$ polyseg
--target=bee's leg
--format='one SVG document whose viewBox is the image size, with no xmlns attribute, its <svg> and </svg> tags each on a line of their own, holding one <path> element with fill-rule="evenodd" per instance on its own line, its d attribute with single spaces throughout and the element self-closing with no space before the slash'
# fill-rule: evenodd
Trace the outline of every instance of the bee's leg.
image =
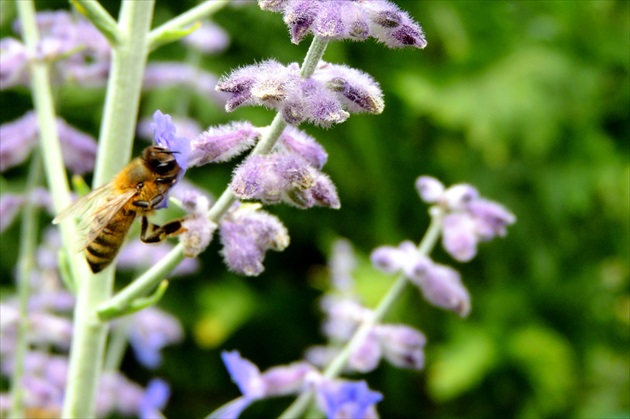
<svg viewBox="0 0 630 419">
<path fill-rule="evenodd" d="M 136 201 L 133 202 L 133 205 L 140 208 L 147 209 L 151 209 L 163 201 L 165 195 L 159 194 L 153 198 L 149 201 L 140 200 Z"/>
<path fill-rule="evenodd" d="M 141 234 L 140 237 L 143 242 L 148 243 L 154 243 L 162 241 L 166 238 L 178 235 L 187 230 L 182 225 L 182 219 L 177 219 L 160 226 L 149 222 L 146 216 L 142 216 Z"/>
</svg>

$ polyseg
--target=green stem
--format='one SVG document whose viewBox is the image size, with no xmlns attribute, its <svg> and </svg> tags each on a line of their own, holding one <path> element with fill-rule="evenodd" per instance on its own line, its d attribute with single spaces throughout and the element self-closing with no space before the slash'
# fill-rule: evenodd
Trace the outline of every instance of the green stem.
<svg viewBox="0 0 630 419">
<path fill-rule="evenodd" d="M 187 35 L 184 29 L 188 26 L 215 13 L 226 5 L 230 3 L 230 0 L 216 0 L 214 1 L 205 1 L 196 6 L 184 13 L 168 21 L 150 32 L 148 38 L 148 47 L 151 52 L 159 46 L 171 41 L 177 40 L 180 36 L 176 34 Z M 173 32 L 177 36 L 170 36 Z"/>
<path fill-rule="evenodd" d="M 95 26 L 107 39 L 112 46 L 114 46 L 118 43 L 119 33 L 116 22 L 108 12 L 102 6 L 98 1 L 92 0 L 70 0 L 76 9 L 95 25 Z"/>
<path fill-rule="evenodd" d="M 24 362 L 28 346 L 28 333 L 29 329 L 27 308 L 30 295 L 30 275 L 35 263 L 35 254 L 37 243 L 38 222 L 36 206 L 32 202 L 31 195 L 40 180 L 41 174 L 41 158 L 39 152 L 35 152 L 31 162 L 25 193 L 27 201 L 23 211 L 20 235 L 20 246 L 18 258 L 18 270 L 17 281 L 19 305 L 19 321 L 16 341 L 15 356 L 13 361 L 14 367 L 11 384 L 11 411 L 9 417 L 24 417 L 24 395 L 22 381 L 24 370 Z"/>
<path fill-rule="evenodd" d="M 403 292 L 409 280 L 401 273 L 373 311 L 371 317 L 364 321 L 338 355 L 334 358 L 323 372 L 323 376 L 329 380 L 338 376 L 354 351 L 362 344 L 366 337 L 375 325 L 381 321 Z M 420 253 L 427 257 L 434 247 L 440 234 L 442 219 L 441 211 L 436 209 L 431 211 L 432 218 L 431 223 L 421 242 L 418 247 Z M 313 395 L 313 391 L 308 391 L 301 394 L 279 417 L 285 419 L 298 418 L 306 411 L 312 399 Z"/>
<path fill-rule="evenodd" d="M 110 180 L 130 159 L 132 143 L 134 136 L 143 76 L 148 53 L 146 39 L 150 26 L 153 13 L 154 1 L 128 1 L 122 3 L 118 24 L 119 37 L 118 44 L 112 49 L 112 60 L 99 141 L 98 158 L 96 164 L 93 186 L 97 187 Z M 111 296 L 113 285 L 113 268 L 109 267 L 97 275 L 88 275 L 85 281 L 80 281 L 74 320 L 74 333 L 70 355 L 70 364 L 63 413 L 62 417 L 94 417 L 94 406 L 99 377 L 102 369 L 104 350 L 108 325 L 101 322 L 94 311 L 96 307 Z"/>
<path fill-rule="evenodd" d="M 180 243 L 164 258 L 109 300 L 98 306 L 97 311 L 101 319 L 109 319 L 124 315 L 135 299 L 142 297 L 155 288 L 169 272 L 183 260 L 183 247 Z M 281 114 L 277 113 L 268 129 L 248 157 L 264 154 L 271 152 L 287 125 Z M 315 37 L 304 60 L 301 70 L 301 77 L 308 77 L 313 74 L 326 49 L 327 41 L 321 38 Z M 216 223 L 222 218 L 236 200 L 228 186 L 208 212 L 208 217 Z"/>
</svg>

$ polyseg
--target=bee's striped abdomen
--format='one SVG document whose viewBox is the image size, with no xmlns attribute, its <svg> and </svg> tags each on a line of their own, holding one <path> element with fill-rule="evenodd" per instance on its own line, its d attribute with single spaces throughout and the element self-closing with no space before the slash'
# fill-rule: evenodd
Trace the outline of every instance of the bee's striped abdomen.
<svg viewBox="0 0 630 419">
<path fill-rule="evenodd" d="M 104 269 L 114 260 L 124 241 L 126 235 L 135 217 L 135 213 L 125 213 L 121 212 L 102 230 L 100 234 L 96 236 L 94 240 L 87 245 L 85 252 L 87 261 L 93 273 L 98 273 Z"/>
</svg>

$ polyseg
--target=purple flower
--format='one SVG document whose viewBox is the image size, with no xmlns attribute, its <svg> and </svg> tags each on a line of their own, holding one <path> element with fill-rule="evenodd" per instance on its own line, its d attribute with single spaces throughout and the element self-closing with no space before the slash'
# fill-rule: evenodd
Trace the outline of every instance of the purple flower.
<svg viewBox="0 0 630 419">
<path fill-rule="evenodd" d="M 252 147 L 260 136 L 260 132 L 252 125 L 248 122 L 233 122 L 233 123 L 216 127 L 212 127 L 200 134 L 190 143 L 192 149 L 189 164 L 192 166 L 199 166 L 208 163 L 212 163 L 228 161 Z"/>
<path fill-rule="evenodd" d="M 334 289 L 338 290 L 342 293 L 348 293 L 354 288 L 354 280 L 351 273 L 357 268 L 357 262 L 353 251 L 352 244 L 346 239 L 337 239 L 333 244 L 328 264 L 328 269 L 330 273 L 330 278 Z"/>
<path fill-rule="evenodd" d="M 411 327 L 404 325 L 383 325 L 375 325 L 375 335 L 377 336 L 383 351 L 383 355 L 389 362 L 398 367 L 419 370 L 423 368 L 425 359 L 424 352 L 424 347 L 426 343 L 426 337 L 419 331 Z"/>
<path fill-rule="evenodd" d="M 373 418 L 378 417 L 375 408 L 375 404 L 382 400 L 382 394 L 369 389 L 365 381 L 360 381 L 356 382 L 336 380 L 322 380 L 317 387 L 317 399 L 318 405 L 325 414 L 328 419 L 337 418 L 351 418 L 356 419 Z"/>
<path fill-rule="evenodd" d="M 144 76 L 143 85 L 143 90 L 149 90 L 162 87 L 184 86 L 205 96 L 212 98 L 219 103 L 223 103 L 223 98 L 216 93 L 215 88 L 217 81 L 217 77 L 213 74 L 185 63 L 177 62 L 162 62 L 160 63 L 149 63 L 146 68 Z"/>
<path fill-rule="evenodd" d="M 185 257 L 190 258 L 196 257 L 205 250 L 211 241 L 213 234 L 217 227 L 217 224 L 213 222 L 203 213 L 199 213 L 187 217 L 182 223 L 182 225 L 186 230 L 180 237 L 180 241 L 184 247 L 183 253 Z"/>
<path fill-rule="evenodd" d="M 0 233 L 2 232 L 11 225 L 19 212 L 24 202 L 24 197 L 21 195 L 8 193 L 6 194 L 0 195 Z"/>
<path fill-rule="evenodd" d="M 262 210 L 258 210 L 258 206 L 241 205 L 238 209 L 230 211 L 220 222 L 221 241 L 223 245 L 221 252 L 228 267 L 231 271 L 248 276 L 258 276 L 264 269 L 262 263 L 268 249 L 280 251 L 285 249 L 289 243 L 289 238 L 287 230 L 278 218 Z"/>
<path fill-rule="evenodd" d="M 361 343 L 352 353 L 348 361 L 348 367 L 353 370 L 364 373 L 374 370 L 378 365 L 383 355 L 380 342 L 373 328 Z"/>
<path fill-rule="evenodd" d="M 377 83 L 367 74 L 347 67 L 325 63 L 320 64 L 311 78 L 302 79 L 299 73 L 299 66 L 295 63 L 285 66 L 273 60 L 269 60 L 259 64 L 243 67 L 220 79 L 217 85 L 217 90 L 231 94 L 225 107 L 228 112 L 244 105 L 261 105 L 281 112 L 286 122 L 292 125 L 297 125 L 305 121 L 324 127 L 345 121 L 349 115 L 348 111 L 356 113 L 360 112 L 381 113 L 384 106 L 381 90 Z"/>
<path fill-rule="evenodd" d="M 136 270 L 149 268 L 164 258 L 173 248 L 172 244 L 165 242 L 150 244 L 144 243 L 138 237 L 126 243 L 121 250 L 116 260 L 117 269 L 126 270 Z M 191 258 L 186 258 L 172 271 L 171 275 L 189 275 L 199 270 L 199 261 Z"/>
<path fill-rule="evenodd" d="M 238 351 L 224 352 L 220 355 L 232 379 L 237 385 L 246 400 L 253 401 L 259 399 L 268 397 L 281 396 L 298 393 L 303 389 L 307 376 L 315 371 L 312 366 L 304 362 L 298 362 L 283 366 L 274 367 L 261 374 L 257 366 L 250 361 L 242 357 Z"/>
<path fill-rule="evenodd" d="M 259 0 L 260 9 L 283 13 L 284 21 L 288 26 L 292 42 L 297 44 L 303 40 L 310 31 L 318 37 L 337 40 L 348 39 L 358 41 L 373 37 L 391 48 L 411 46 L 423 49 L 427 44 L 421 27 L 394 4 L 388 1 L 345 1 L 329 0 L 325 1 L 295 0 L 283 1 Z"/>
<path fill-rule="evenodd" d="M 7 89 L 19 85 L 26 84 L 28 77 L 27 65 L 28 59 L 26 49 L 22 43 L 13 38 L 2 38 L 0 41 L 0 90 Z"/>
<path fill-rule="evenodd" d="M 287 126 L 281 135 L 278 143 L 276 147 L 279 150 L 297 154 L 306 160 L 309 164 L 317 169 L 321 169 L 327 161 L 328 156 L 325 150 L 314 138 L 303 131 L 291 126 Z"/>
<path fill-rule="evenodd" d="M 36 113 L 30 111 L 17 120 L 0 125 L 0 172 L 3 172 L 10 168 L 18 165 L 24 162 L 29 155 L 32 149 L 37 145 L 39 130 Z"/>
<path fill-rule="evenodd" d="M 144 394 L 139 404 L 138 413 L 138 417 L 142 419 L 157 418 L 165 417 L 159 412 L 164 409 L 170 397 L 170 386 L 164 380 L 158 379 L 152 379 L 148 384 Z"/>
<path fill-rule="evenodd" d="M 338 97 L 346 109 L 353 113 L 358 113 L 367 112 L 373 114 L 380 114 L 384 108 L 384 102 L 382 96 L 382 92 L 378 83 L 370 76 L 363 72 L 344 65 L 335 65 L 321 62 L 313 77 L 318 80 L 326 84 L 330 90 L 338 93 Z"/>
<path fill-rule="evenodd" d="M 28 112 L 17 120 L 3 124 L 0 128 L 0 171 L 4 171 L 25 161 L 31 151 L 37 144 L 39 133 L 39 126 L 35 112 Z M 62 152 L 65 165 L 75 173 L 82 174 L 93 169 L 97 147 L 97 143 L 95 139 L 71 126 L 62 119 L 57 117 L 57 128 L 60 141 L 62 145 Z"/>
<path fill-rule="evenodd" d="M 185 117 L 173 117 L 172 121 L 176 128 L 176 131 L 182 136 L 186 138 L 193 138 L 199 135 L 202 130 L 198 122 L 193 119 Z M 148 141 L 154 141 L 154 123 L 152 118 L 144 117 L 138 123 L 136 131 L 137 136 Z M 189 160 L 189 166 L 191 165 Z"/>
<path fill-rule="evenodd" d="M 164 114 L 158 110 L 153 114 L 154 122 L 154 136 L 156 145 L 163 147 L 173 152 L 176 160 L 182 170 L 181 170 L 178 180 L 183 176 L 188 166 L 188 160 L 191 150 L 190 141 L 183 137 L 178 137 L 174 134 L 176 133 L 176 128 L 172 121 L 171 116 L 167 114 Z"/>
<path fill-rule="evenodd" d="M 129 341 L 139 362 L 144 366 L 151 369 L 157 368 L 161 363 L 162 359 L 160 351 L 166 346 L 181 341 L 183 336 L 182 328 L 178 320 L 171 315 L 154 307 L 150 307 L 133 315 L 131 323 L 129 327 Z"/>
<path fill-rule="evenodd" d="M 457 184 L 445 189 L 441 182 L 429 176 L 421 176 L 416 181 L 416 187 L 421 198 L 426 202 L 434 204 L 444 213 L 442 224 L 442 243 L 445 250 L 458 261 L 467 262 L 476 255 L 478 242 L 488 241 L 496 237 L 504 237 L 507 233 L 507 226 L 513 224 L 516 220 L 515 216 L 500 204 L 480 197 L 478 191 L 473 186 L 466 184 Z"/>
<path fill-rule="evenodd" d="M 227 48 L 229 44 L 229 36 L 223 29 L 213 23 L 205 20 L 201 25 L 190 34 L 183 38 L 182 37 L 182 42 L 187 45 L 193 47 L 206 54 L 211 54 L 220 52 Z"/>
<path fill-rule="evenodd" d="M 327 206 L 333 208 L 339 208 L 339 202 L 335 187 L 331 180 L 312 166 L 303 158 L 294 153 L 273 153 L 265 155 L 257 155 L 249 158 L 235 170 L 230 187 L 237 197 L 248 200 L 259 200 L 265 204 L 273 204 L 284 202 L 302 208 L 309 208 L 315 206 Z"/>
<path fill-rule="evenodd" d="M 431 263 L 423 274 L 409 278 L 419 287 L 427 301 L 434 305 L 454 312 L 458 314 L 462 317 L 466 317 L 469 313 L 471 308 L 470 296 L 467 290 L 461 281 L 459 273 L 453 269 L 447 266 Z"/>
</svg>

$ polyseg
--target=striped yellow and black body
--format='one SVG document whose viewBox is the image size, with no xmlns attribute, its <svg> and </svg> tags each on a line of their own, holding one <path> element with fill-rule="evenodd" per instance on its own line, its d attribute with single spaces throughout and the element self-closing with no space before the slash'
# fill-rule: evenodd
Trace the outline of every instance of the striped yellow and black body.
<svg viewBox="0 0 630 419">
<path fill-rule="evenodd" d="M 161 241 L 165 238 L 184 232 L 180 220 L 174 220 L 162 226 L 157 226 L 148 222 L 146 217 L 162 203 L 168 191 L 176 182 L 181 169 L 173 156 L 173 152 L 159 146 L 150 146 L 145 149 L 140 157 L 133 160 L 109 183 L 89 193 L 65 209 L 52 222 L 58 223 L 73 214 L 81 219 L 78 228 L 84 233 L 78 250 L 84 250 L 87 261 L 92 271 L 96 273 L 106 268 L 116 257 L 133 222 L 137 216 L 142 216 L 141 240 L 148 243 Z"/>
</svg>

